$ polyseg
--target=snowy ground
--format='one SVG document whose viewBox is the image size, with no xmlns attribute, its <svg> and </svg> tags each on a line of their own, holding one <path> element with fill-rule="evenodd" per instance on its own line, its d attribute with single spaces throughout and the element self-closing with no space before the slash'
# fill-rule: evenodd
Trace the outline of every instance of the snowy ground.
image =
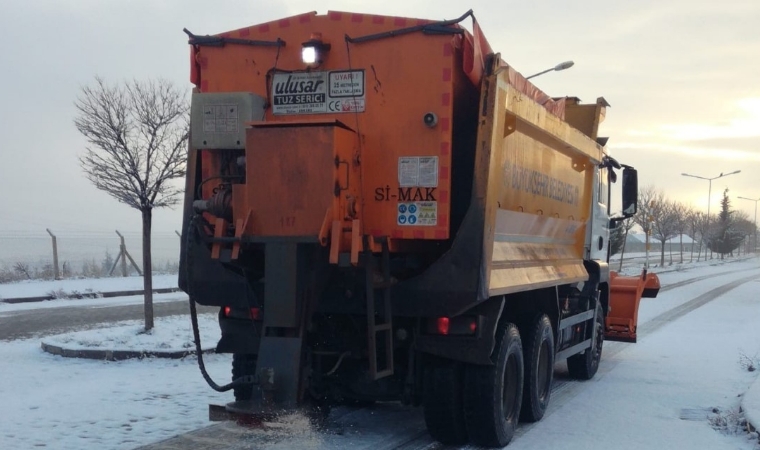
<svg viewBox="0 0 760 450">
<path fill-rule="evenodd" d="M 36 310 L 51 308 L 60 308 L 84 306 L 95 307 L 105 307 L 121 305 L 128 305 L 143 304 L 144 300 L 143 296 L 125 296 L 121 297 L 101 298 L 69 299 L 58 299 L 38 302 L 20 303 L 12 304 L 0 302 L 0 318 L 6 313 L 15 311 Z M 175 292 L 177 293 L 154 294 L 153 299 L 154 303 L 159 303 L 181 301 L 187 301 L 188 297 L 184 292 Z"/>
<path fill-rule="evenodd" d="M 712 428 L 726 418 L 731 426 L 742 395 L 758 373 L 743 369 L 740 357 L 760 355 L 760 333 L 759 282 L 750 282 L 728 293 L 603 360 L 602 366 L 608 368 L 581 390 L 580 394 L 512 442 L 509 449 L 544 449 L 547 442 L 562 442 L 562 449 L 612 448 L 621 449 L 687 448 L 692 449 L 755 449 L 757 444 L 728 426 L 721 431 Z M 62 358 L 41 352 L 39 338 L 0 343 L 0 396 L 3 408 L 0 413 L 0 449 L 48 448 L 61 449 L 129 449 L 208 425 L 207 404 L 231 401 L 231 393 L 219 394 L 210 389 L 200 375 L 194 357 L 181 360 L 152 359 L 111 362 Z M 640 310 L 640 326 L 660 314 L 718 286 L 760 272 L 757 258 L 728 264 L 716 262 L 661 274 L 663 286 L 719 272 L 724 274 L 663 292 L 655 299 L 643 299 Z M 135 348 L 134 341 L 124 337 L 138 335 L 139 323 L 130 321 L 76 335 L 43 338 L 47 342 L 69 340 L 66 345 L 91 347 L 108 342 L 109 347 Z M 158 320 L 153 340 L 142 334 L 140 346 L 183 348 L 192 340 L 188 317 L 181 316 Z M 204 358 L 210 374 L 220 384 L 230 379 L 230 359 L 228 355 L 209 355 Z M 201 324 L 204 344 L 215 342 L 219 333 L 213 315 L 203 315 Z M 43 308 L 58 304 L 104 301 L 110 304 L 142 300 L 138 297 L 128 298 L 46 302 L 23 305 L 27 308 Z M 22 306 L 0 304 L 0 315 L 7 308 Z"/>
<path fill-rule="evenodd" d="M 591 380 L 591 386 L 508 447 L 515 450 L 544 448 L 546 442 L 561 442 L 564 450 L 597 448 L 635 449 L 757 449 L 757 435 L 752 436 L 754 441 L 742 430 L 735 430 L 741 397 L 757 376 L 757 372 L 748 372 L 740 364 L 742 355 L 756 355 L 760 349 L 760 309 L 757 295 L 760 285 L 760 279 L 743 285 L 643 339 L 611 357 L 603 358 L 603 364 L 614 369 Z M 714 288 L 715 281 L 700 282 L 702 292 Z M 675 290 L 665 294 L 669 297 L 692 295 Z M 721 418 L 729 419 L 724 430 L 720 425 Z M 711 428 L 711 420 L 719 430 Z M 583 410 L 582 416 L 573 413 Z"/>
<path fill-rule="evenodd" d="M 182 360 L 150 359 L 112 362 L 65 358 L 44 353 L 40 348 L 40 338 L 0 343 L 0 398 L 2 402 L 0 413 L 0 449 L 51 448 L 65 450 L 128 449 L 208 425 L 207 404 L 228 402 L 230 394 L 218 394 L 209 388 L 201 376 L 194 356 Z M 135 349 L 135 343 L 123 342 L 125 334 L 135 335 L 141 327 L 135 322 L 126 322 L 106 329 L 86 331 L 79 335 L 44 339 L 51 343 L 74 339 L 67 346 L 92 348 L 93 344 L 111 341 L 116 348 Z M 188 317 L 182 316 L 156 320 L 156 332 L 150 342 L 141 342 L 139 346 L 183 348 L 192 340 Z M 230 377 L 231 360 L 229 355 L 212 355 L 204 356 L 207 368 L 215 380 L 226 383 Z M 203 315 L 200 324 L 204 345 L 218 341 L 218 327 L 212 315 Z"/>
<path fill-rule="evenodd" d="M 41 339 L 45 343 L 72 350 L 96 349 L 107 349 L 117 351 L 160 351 L 165 352 L 184 351 L 195 348 L 191 324 L 186 315 L 157 318 L 154 329 L 146 333 L 143 321 L 125 321 L 113 324 L 106 329 L 98 329 L 86 330 L 49 337 Z M 220 332 L 216 314 L 198 314 L 199 335 L 204 349 L 214 348 L 220 337 Z"/>
<path fill-rule="evenodd" d="M 76 291 L 80 293 L 91 292 L 106 292 L 132 290 L 143 290 L 143 278 L 139 276 L 131 276 L 129 277 L 113 277 L 94 279 L 82 279 L 48 280 L 44 281 L 36 280 L 0 284 L 0 299 L 7 298 L 34 297 L 47 295 L 54 292 L 72 293 Z M 158 275 L 154 273 L 153 280 L 153 289 L 168 288 L 176 288 L 178 276 L 174 274 Z"/>
</svg>

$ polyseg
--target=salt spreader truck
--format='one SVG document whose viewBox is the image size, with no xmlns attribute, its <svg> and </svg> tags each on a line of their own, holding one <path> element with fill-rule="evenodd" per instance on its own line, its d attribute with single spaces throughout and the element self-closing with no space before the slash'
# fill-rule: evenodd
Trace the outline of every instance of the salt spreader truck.
<svg viewBox="0 0 760 450">
<path fill-rule="evenodd" d="M 492 52 L 471 11 L 456 20 L 435 21 L 342 12 L 308 13 L 214 35 L 189 35 L 193 92 L 179 284 L 189 297 L 198 347 L 195 303 L 219 307 L 221 335 L 216 351 L 233 354 L 232 383 L 220 387 L 208 376 L 198 355 L 204 378 L 217 390 L 233 390 L 235 400 L 222 408 L 230 413 L 253 415 L 346 402 L 398 401 L 422 406 L 429 434 L 443 443 L 503 446 L 511 440 L 518 420 L 537 421 L 544 415 L 550 398 L 554 363 L 566 359 L 571 376 L 589 380 L 598 370 L 604 338 L 635 341 L 637 308 L 642 295 L 655 296 L 660 285 L 655 275 L 619 277 L 608 266 L 609 230 L 637 210 L 637 172 L 609 156 L 597 130 L 608 106 L 603 97 L 588 105 L 573 97 L 550 98 Z M 620 173 L 622 213 L 611 217 L 611 185 Z M 472 17 L 472 34 L 460 24 Z"/>
</svg>

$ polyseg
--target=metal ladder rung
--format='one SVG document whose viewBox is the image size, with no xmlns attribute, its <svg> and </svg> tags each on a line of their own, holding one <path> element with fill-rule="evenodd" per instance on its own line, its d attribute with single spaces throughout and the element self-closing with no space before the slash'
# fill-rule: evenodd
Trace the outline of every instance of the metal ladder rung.
<svg viewBox="0 0 760 450">
<path fill-rule="evenodd" d="M 384 324 L 379 324 L 374 327 L 374 332 L 391 331 L 392 329 L 392 323 L 382 323 Z"/>
<path fill-rule="evenodd" d="M 377 374 L 376 379 L 382 378 L 388 376 L 393 375 L 393 370 L 391 369 L 385 369 L 387 370 L 379 371 Z"/>
</svg>

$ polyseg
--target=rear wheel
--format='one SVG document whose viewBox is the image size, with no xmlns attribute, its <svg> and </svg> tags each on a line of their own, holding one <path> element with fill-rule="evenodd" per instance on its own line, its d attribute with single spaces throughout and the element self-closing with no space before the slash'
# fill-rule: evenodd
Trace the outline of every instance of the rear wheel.
<svg viewBox="0 0 760 450">
<path fill-rule="evenodd" d="M 250 376 L 255 375 L 257 355 L 247 354 L 240 354 L 237 353 L 233 354 L 232 367 L 232 379 L 234 380 L 243 376 Z M 232 388 L 233 389 L 235 401 L 248 401 L 252 399 L 253 393 L 253 384 L 246 384 Z"/>
<path fill-rule="evenodd" d="M 507 324 L 497 330 L 494 354 L 495 365 L 489 366 L 468 365 L 465 376 L 464 410 L 468 433 L 472 442 L 481 446 L 494 447 L 502 447 L 507 445 L 513 437 L 520 414 L 523 390 L 523 354 L 519 331 L 514 324 Z"/>
<path fill-rule="evenodd" d="M 464 416 L 463 405 L 463 391 L 464 371 L 461 363 L 431 357 L 425 371 L 423 407 L 427 430 L 434 439 L 446 445 L 459 445 L 467 442 L 467 433 Z"/>
<path fill-rule="evenodd" d="M 554 339 L 552 327 L 550 320 L 547 315 L 540 315 L 534 321 L 530 327 L 526 329 L 523 344 L 523 351 L 525 370 L 522 406 L 520 419 L 528 422 L 536 422 L 542 418 L 549 404 L 554 368 Z"/>
<path fill-rule="evenodd" d="M 594 377 L 598 370 L 601 357 L 604 338 L 604 319 L 603 310 L 600 303 L 597 301 L 596 310 L 596 319 L 594 323 L 594 331 L 592 334 L 591 348 L 586 349 L 584 353 L 573 355 L 567 359 L 568 370 L 571 377 L 583 380 L 588 380 Z"/>
</svg>

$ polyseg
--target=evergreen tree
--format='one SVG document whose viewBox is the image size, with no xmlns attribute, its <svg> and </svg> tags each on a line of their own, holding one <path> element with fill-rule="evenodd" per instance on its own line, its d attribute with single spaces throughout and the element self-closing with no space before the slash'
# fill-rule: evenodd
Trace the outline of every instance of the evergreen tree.
<svg viewBox="0 0 760 450">
<path fill-rule="evenodd" d="M 725 189 L 723 197 L 721 201 L 721 210 L 718 216 L 718 220 L 713 229 L 708 244 L 708 248 L 713 251 L 720 254 L 722 260 L 725 254 L 731 253 L 741 245 L 745 235 L 738 226 L 733 216 L 733 212 L 730 207 L 730 200 L 728 196 L 728 189 Z"/>
</svg>

